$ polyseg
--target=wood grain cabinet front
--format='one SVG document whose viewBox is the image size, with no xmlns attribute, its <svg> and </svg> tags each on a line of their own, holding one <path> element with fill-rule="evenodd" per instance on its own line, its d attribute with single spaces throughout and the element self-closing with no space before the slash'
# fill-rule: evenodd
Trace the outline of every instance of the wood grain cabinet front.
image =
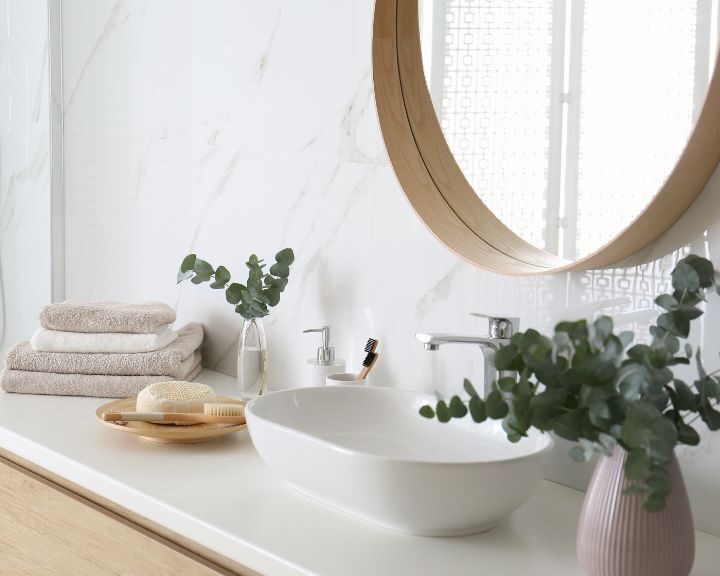
<svg viewBox="0 0 720 576">
<path fill-rule="evenodd" d="M 0 575 L 7 576 L 209 576 L 236 574 L 218 566 L 189 551 L 46 479 L 7 460 L 0 458 Z"/>
</svg>

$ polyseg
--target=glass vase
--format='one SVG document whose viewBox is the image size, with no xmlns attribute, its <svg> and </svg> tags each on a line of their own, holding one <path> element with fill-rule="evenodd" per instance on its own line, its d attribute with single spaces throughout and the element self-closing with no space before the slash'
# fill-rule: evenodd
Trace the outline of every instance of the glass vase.
<svg viewBox="0 0 720 576">
<path fill-rule="evenodd" d="M 239 393 L 240 399 L 249 400 L 263 393 L 265 389 L 267 377 L 267 352 L 265 334 L 263 324 L 260 318 L 244 320 L 241 330 L 239 341 L 237 371 Z"/>
</svg>

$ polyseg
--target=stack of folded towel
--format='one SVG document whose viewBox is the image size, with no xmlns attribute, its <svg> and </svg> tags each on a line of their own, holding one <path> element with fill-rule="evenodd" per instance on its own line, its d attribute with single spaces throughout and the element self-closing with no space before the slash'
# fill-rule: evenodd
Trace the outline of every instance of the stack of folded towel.
<svg viewBox="0 0 720 576">
<path fill-rule="evenodd" d="M 168 325 L 176 320 L 175 311 L 166 304 L 155 302 L 134 305 L 115 302 L 80 302 L 68 301 L 45 306 L 39 316 L 41 328 L 36 331 L 31 341 L 18 344 L 8 351 L 5 359 L 6 369 L 0 375 L 0 387 L 8 392 L 105 397 L 128 397 L 136 394 L 149 384 L 169 379 L 192 380 L 201 370 L 200 348 L 203 338 L 203 327 L 192 322 L 175 333 Z"/>
</svg>

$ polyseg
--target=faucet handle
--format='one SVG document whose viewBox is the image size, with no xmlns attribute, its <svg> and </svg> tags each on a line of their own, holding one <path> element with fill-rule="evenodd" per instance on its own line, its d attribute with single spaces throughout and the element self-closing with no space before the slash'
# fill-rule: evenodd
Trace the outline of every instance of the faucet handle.
<svg viewBox="0 0 720 576">
<path fill-rule="evenodd" d="M 494 316 L 481 313 L 470 313 L 471 316 L 488 319 L 488 334 L 491 339 L 509 339 L 513 334 L 519 330 L 520 322 L 520 318 L 516 317 Z"/>
</svg>

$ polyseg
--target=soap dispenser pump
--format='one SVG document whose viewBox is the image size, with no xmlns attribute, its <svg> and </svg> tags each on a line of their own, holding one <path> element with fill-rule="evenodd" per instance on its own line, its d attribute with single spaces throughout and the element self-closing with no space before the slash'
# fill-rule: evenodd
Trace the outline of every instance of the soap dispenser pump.
<svg viewBox="0 0 720 576">
<path fill-rule="evenodd" d="M 321 332 L 322 342 L 322 346 L 318 347 L 316 357 L 308 359 L 308 384 L 315 386 L 326 385 L 326 377 L 330 374 L 337 373 L 345 371 L 345 361 L 341 359 L 335 359 L 335 348 L 330 345 L 331 326 L 324 326 L 320 328 L 307 329 L 302 332 L 306 333 Z"/>
</svg>

